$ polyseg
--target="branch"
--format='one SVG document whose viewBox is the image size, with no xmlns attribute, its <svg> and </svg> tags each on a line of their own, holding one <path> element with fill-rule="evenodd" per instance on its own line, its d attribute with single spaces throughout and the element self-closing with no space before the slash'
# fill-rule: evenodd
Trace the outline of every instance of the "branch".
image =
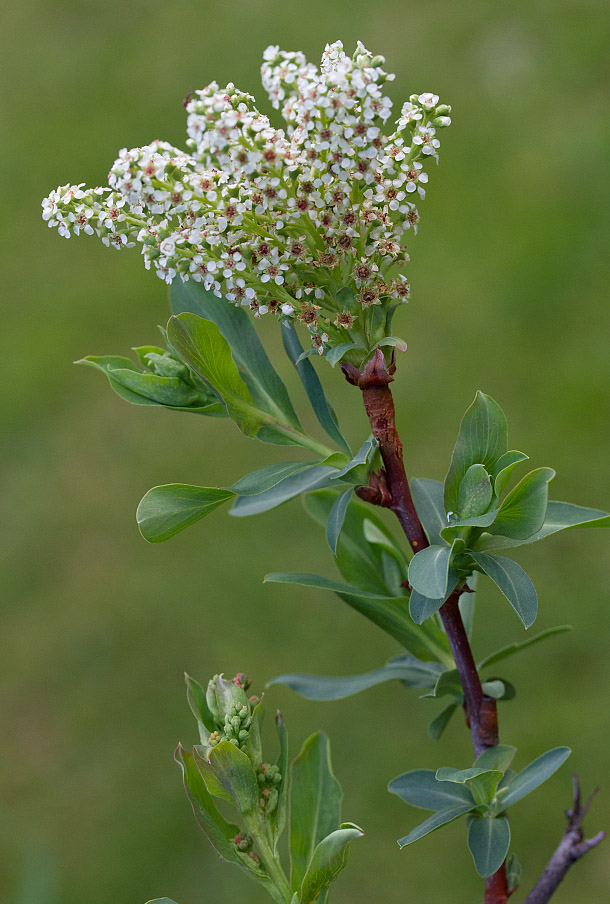
<svg viewBox="0 0 610 904">
<path fill-rule="evenodd" d="M 373 434 L 378 443 L 385 470 L 374 476 L 371 486 L 358 488 L 357 495 L 368 502 L 390 508 L 397 516 L 414 554 L 426 548 L 429 544 L 412 499 L 403 459 L 403 446 L 396 428 L 394 402 L 389 385 L 393 380 L 394 364 L 387 366 L 383 353 L 378 349 L 363 371 L 346 362 L 342 363 L 341 367 L 347 381 L 361 389 L 365 408 Z M 476 756 L 486 749 L 498 744 L 498 730 L 496 701 L 485 696 L 459 608 L 459 599 L 462 589 L 456 589 L 440 609 L 440 614 L 455 662 L 464 695 L 464 706 Z M 505 864 L 485 882 L 485 904 L 505 904 L 509 894 L 507 889 Z"/>
<path fill-rule="evenodd" d="M 546 904 L 559 886 L 570 867 L 601 842 L 605 837 L 605 832 L 600 832 L 591 839 L 585 839 L 582 824 L 598 789 L 593 791 L 584 806 L 581 806 L 580 790 L 578 777 L 573 774 L 573 783 L 574 795 L 572 808 L 566 812 L 568 823 L 561 840 L 558 846 L 550 859 L 542 875 L 526 899 L 524 904 Z"/>
</svg>

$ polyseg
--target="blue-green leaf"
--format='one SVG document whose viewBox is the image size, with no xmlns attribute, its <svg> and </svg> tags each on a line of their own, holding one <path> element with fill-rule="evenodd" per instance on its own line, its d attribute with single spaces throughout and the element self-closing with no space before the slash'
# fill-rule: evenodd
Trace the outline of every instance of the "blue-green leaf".
<svg viewBox="0 0 610 904">
<path fill-rule="evenodd" d="M 320 381 L 310 361 L 306 360 L 297 361 L 303 350 L 294 327 L 290 322 L 284 322 L 281 330 L 284 347 L 288 356 L 296 368 L 304 387 L 317 419 L 327 434 L 350 458 L 351 450 L 339 427 L 336 415 L 326 398 Z"/>
<path fill-rule="evenodd" d="M 476 766 L 490 770 L 496 770 L 505 773 L 510 766 L 516 752 L 516 748 L 509 745 L 497 745 L 487 749 L 477 757 Z"/>
<path fill-rule="evenodd" d="M 364 835 L 363 831 L 356 825 L 349 823 L 343 823 L 339 829 L 333 832 L 321 841 L 316 847 L 304 877 L 301 890 L 300 904 L 313 904 L 318 900 L 320 895 L 332 882 L 346 865 L 348 858 L 350 842 Z"/>
<path fill-rule="evenodd" d="M 265 493 L 292 475 L 311 467 L 311 463 L 306 461 L 298 462 L 284 462 L 270 465 L 249 474 L 235 482 L 232 486 L 224 488 L 239 496 L 253 496 Z"/>
<path fill-rule="evenodd" d="M 339 495 L 332 506 L 328 519 L 326 529 L 326 540 L 333 555 L 337 555 L 337 548 L 341 532 L 345 519 L 347 508 L 354 492 L 354 487 L 350 487 Z"/>
<path fill-rule="evenodd" d="M 484 658 L 477 667 L 479 671 L 487 667 L 513 655 L 550 637 L 572 630 L 572 625 L 561 625 L 546 629 L 538 634 L 521 642 L 515 641 L 498 650 Z"/>
<path fill-rule="evenodd" d="M 409 654 L 390 661 L 383 667 L 362 674 L 346 676 L 326 676 L 294 673 L 277 676 L 268 682 L 268 686 L 279 684 L 286 685 L 301 696 L 311 700 L 324 701 L 343 699 L 384 682 L 391 680 L 400 680 L 410 687 L 429 687 L 435 683 L 441 667 L 436 664 L 424 663 Z"/>
<path fill-rule="evenodd" d="M 442 545 L 441 530 L 447 526 L 443 495 L 443 484 L 439 481 L 423 478 L 415 478 L 410 481 L 411 492 L 416 510 L 431 545 Z"/>
<path fill-rule="evenodd" d="M 507 789 L 502 798 L 502 806 L 505 810 L 526 796 L 538 787 L 554 774 L 570 755 L 571 749 L 567 747 L 558 747 L 548 751 L 534 760 L 520 772 L 510 779 Z"/>
<path fill-rule="evenodd" d="M 364 598 L 379 600 L 392 600 L 392 597 L 369 592 L 353 586 L 335 581 L 318 575 L 307 573 L 276 573 L 267 574 L 264 579 L 264 582 L 293 584 L 332 591 L 336 593 L 345 594 L 354 594 Z"/>
<path fill-rule="evenodd" d="M 442 782 L 447 782 L 464 785 L 465 783 L 484 776 L 490 775 L 495 779 L 496 783 L 502 778 L 503 773 L 497 770 L 492 770 L 483 766 L 476 766 L 463 769 L 457 769 L 450 767 L 440 767 L 435 774 L 437 781 Z"/>
<path fill-rule="evenodd" d="M 445 633 L 430 620 L 420 627 L 416 626 L 408 614 L 408 596 L 396 598 L 396 588 L 387 584 L 388 575 L 384 565 L 384 557 L 392 556 L 405 579 L 407 566 L 406 559 L 384 522 L 379 518 L 372 507 L 354 499 L 348 508 L 342 533 L 336 564 L 346 582 L 385 599 L 368 598 L 350 593 L 340 593 L 341 599 L 380 627 L 422 661 L 437 660 L 448 664 L 453 662 Z M 323 489 L 303 499 L 306 511 L 323 528 L 337 494 Z"/>
<path fill-rule="evenodd" d="M 471 816 L 469 820 L 468 833 L 468 846 L 473 858 L 476 870 L 480 876 L 485 877 L 491 876 L 500 868 L 506 857 L 510 844 L 510 827 L 507 819 L 503 817 Z"/>
<path fill-rule="evenodd" d="M 451 548 L 445 545 L 441 546 L 434 545 L 426 548 L 417 553 L 410 562 L 408 572 L 408 579 L 410 584 L 418 593 L 427 598 L 445 600 L 449 581 L 449 564 L 451 556 Z"/>
<path fill-rule="evenodd" d="M 147 904 L 177 904 L 173 900 L 166 897 L 162 898 L 161 898 L 150 900 L 152 901 L 147 902 Z"/>
<path fill-rule="evenodd" d="M 610 527 L 610 515 L 605 511 L 578 506 L 567 502 L 549 501 L 543 526 L 534 534 L 523 540 L 484 534 L 477 542 L 477 549 L 493 549 L 513 547 L 534 542 L 560 531 L 568 529 L 578 529 L 605 528 Z"/>
<path fill-rule="evenodd" d="M 270 362 L 249 316 L 245 310 L 221 298 L 191 279 L 184 283 L 180 280 L 174 280 L 170 290 L 170 301 L 172 312 L 176 315 L 189 312 L 214 323 L 230 347 L 233 359 L 239 368 L 257 406 L 279 420 L 299 429 L 300 425 L 285 386 Z"/>
<path fill-rule="evenodd" d="M 294 892 L 300 889 L 309 864 L 319 843 L 339 827 L 342 795 L 341 788 L 332 771 L 330 759 L 330 746 L 327 736 L 320 731 L 309 737 L 292 765 L 290 801 L 290 840 L 291 886 Z"/>
<path fill-rule="evenodd" d="M 361 466 L 366 465 L 377 447 L 377 441 L 371 435 L 362 445 L 351 461 L 347 464 L 335 475 L 335 480 L 344 477 L 357 468 Z"/>
<path fill-rule="evenodd" d="M 331 479 L 336 473 L 336 469 L 325 465 L 312 464 L 305 467 L 299 468 L 297 472 L 288 475 L 274 486 L 266 491 L 253 496 L 239 496 L 230 512 L 233 516 L 244 517 L 270 510 L 297 496 L 328 486 L 332 486 Z"/>
<path fill-rule="evenodd" d="M 469 467 L 474 464 L 481 463 L 490 474 L 498 460 L 507 450 L 507 428 L 505 416 L 497 403 L 487 395 L 477 391 L 476 398 L 463 417 L 448 473 L 445 479 L 444 499 L 446 512 L 457 512 L 459 508 L 459 486 Z"/>
<path fill-rule="evenodd" d="M 555 471 L 549 468 L 539 468 L 526 475 L 508 495 L 501 505 L 494 522 L 487 529 L 489 534 L 496 534 L 516 539 L 526 539 L 540 530 L 544 522 L 548 501 L 548 483 L 555 475 Z"/>
<path fill-rule="evenodd" d="M 474 801 L 473 804 L 463 804 L 463 805 L 440 810 L 435 813 L 422 823 L 412 830 L 409 834 L 398 840 L 398 845 L 402 848 L 416 841 L 464 815 L 472 809 L 474 805 Z"/>
<path fill-rule="evenodd" d="M 481 568 L 495 583 L 510 603 L 526 628 L 530 627 L 536 619 L 537 613 L 537 595 L 530 578 L 516 562 L 503 556 L 491 555 L 485 553 L 471 551 L 470 554 L 474 560 Z"/>
<path fill-rule="evenodd" d="M 434 770 L 420 769 L 405 773 L 392 780 L 388 785 L 388 790 L 412 806 L 428 810 L 445 810 L 464 806 L 467 810 L 477 805 L 470 791 L 465 785 L 438 781 L 435 774 Z"/>
<path fill-rule="evenodd" d="M 232 491 L 219 488 L 209 488 L 180 484 L 170 484 L 153 488 L 145 494 L 138 507 L 136 517 L 139 529 L 143 537 L 149 542 L 154 543 L 166 540 L 207 515 L 235 495 Z"/>
<path fill-rule="evenodd" d="M 491 473 L 492 480 L 496 497 L 500 497 L 506 486 L 515 467 L 520 463 L 529 459 L 529 456 L 517 450 L 512 450 L 506 452 L 496 463 Z"/>
<path fill-rule="evenodd" d="M 450 577 L 446 589 L 445 597 L 438 599 L 431 598 L 424 596 L 413 589 L 410 594 L 409 605 L 409 610 L 411 617 L 416 624 L 420 625 L 439 610 L 447 598 L 452 592 L 457 584 L 457 574 L 450 569 Z"/>
<path fill-rule="evenodd" d="M 468 468 L 460 483 L 458 491 L 458 511 L 460 520 L 478 516 L 486 512 L 493 498 L 493 491 L 490 476 L 483 465 L 475 463 Z"/>
</svg>

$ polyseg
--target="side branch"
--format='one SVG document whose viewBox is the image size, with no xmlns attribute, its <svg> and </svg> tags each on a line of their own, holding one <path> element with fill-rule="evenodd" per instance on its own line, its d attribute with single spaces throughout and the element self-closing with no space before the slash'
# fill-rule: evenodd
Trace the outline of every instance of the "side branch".
<svg viewBox="0 0 610 904">
<path fill-rule="evenodd" d="M 581 806 L 580 790 L 578 777 L 573 775 L 574 798 L 572 808 L 566 812 L 568 823 L 561 840 L 537 883 L 525 900 L 524 904 L 546 904 L 559 886 L 570 867 L 601 842 L 605 837 L 605 832 L 600 832 L 591 839 L 585 839 L 582 824 L 591 804 L 596 791 L 591 794 L 584 806 Z"/>
</svg>

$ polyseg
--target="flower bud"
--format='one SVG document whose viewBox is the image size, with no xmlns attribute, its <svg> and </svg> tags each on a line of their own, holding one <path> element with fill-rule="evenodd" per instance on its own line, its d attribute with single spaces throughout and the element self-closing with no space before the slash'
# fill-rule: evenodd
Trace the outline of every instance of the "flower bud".
<svg viewBox="0 0 610 904">
<path fill-rule="evenodd" d="M 221 675 L 216 675 L 209 682 L 206 694 L 206 701 L 214 719 L 219 726 L 224 729 L 226 717 L 236 716 L 236 709 L 244 707 L 249 711 L 247 698 L 243 689 L 232 681 L 228 681 Z"/>
</svg>

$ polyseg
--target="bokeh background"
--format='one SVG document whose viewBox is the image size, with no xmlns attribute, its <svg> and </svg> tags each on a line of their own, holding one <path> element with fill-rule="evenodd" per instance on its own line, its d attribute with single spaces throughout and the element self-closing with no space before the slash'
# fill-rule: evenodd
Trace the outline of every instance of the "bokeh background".
<svg viewBox="0 0 610 904">
<path fill-rule="evenodd" d="M 0 899 L 17 904 L 139 904 L 164 894 L 183 904 L 267 900 L 241 873 L 219 863 L 192 818 L 171 754 L 176 743 L 193 743 L 195 728 L 183 696 L 182 670 L 204 679 L 216 671 L 248 670 L 260 687 L 275 674 L 290 670 L 343 674 L 374 668 L 399 650 L 388 638 L 329 594 L 260 584 L 270 569 L 334 572 L 322 536 L 294 502 L 253 522 L 218 513 L 163 546 L 148 546 L 137 534 L 133 512 L 151 485 L 174 481 L 223 484 L 280 457 L 280 451 L 241 437 L 229 422 L 128 406 L 111 393 L 102 376 L 70 364 L 84 354 L 127 353 L 130 346 L 157 342 L 156 326 L 168 317 L 165 286 L 142 268 L 138 252 L 117 254 L 93 238 L 63 240 L 40 221 L 40 199 L 60 182 L 102 183 L 118 148 L 163 138 L 180 145 L 184 132 L 183 96 L 213 80 L 232 81 L 262 98 L 257 67 L 269 42 L 304 51 L 317 61 L 327 40 L 363 41 L 398 74 L 392 90 L 397 103 L 414 91 L 433 90 L 453 106 L 454 125 L 442 135 L 441 166 L 433 173 L 410 266 L 414 300 L 396 324 L 409 343 L 397 393 L 410 473 L 442 479 L 461 414 L 479 387 L 497 398 L 508 413 L 512 444 L 558 470 L 552 496 L 609 509 L 608 455 L 610 396 L 608 361 L 608 6 L 601 0 L 426 1 L 212 0 L 20 0 L 4 10 L 0 57 L 2 73 L 2 277 L 5 299 L 2 330 L 3 504 L 0 720 Z M 470 762 L 468 735 L 457 719 L 438 745 L 428 739 L 424 728 L 436 709 L 396 685 L 386 685 L 339 704 L 307 704 L 280 687 L 268 692 L 269 708 L 283 708 L 295 753 L 308 733 L 322 727 L 332 735 L 335 769 L 345 789 L 345 817 L 361 823 L 368 833 L 333 893 L 338 903 L 473 901 L 481 898 L 460 823 L 401 853 L 394 843 L 419 816 L 384 790 L 387 780 L 407 768 Z M 610 827 L 608 541 L 603 531 L 560 535 L 519 555 L 541 590 L 538 629 L 569 621 L 576 630 L 507 663 L 502 672 L 519 687 L 518 700 L 501 706 L 502 739 L 520 747 L 520 765 L 547 748 L 568 743 L 585 788 L 604 786 L 589 820 L 589 832 Z M 567 767 L 513 813 L 513 844 L 525 866 L 524 890 L 533 883 L 560 834 L 571 785 Z M 480 655 L 523 634 L 518 621 L 489 586 L 481 591 L 475 645 Z M 610 896 L 607 846 L 576 867 L 554 901 L 596 904 Z M 323 377 L 354 443 L 368 433 L 357 395 L 330 368 Z M 282 362 L 276 323 L 263 324 L 268 346 L 300 399 L 289 365 Z"/>
</svg>

